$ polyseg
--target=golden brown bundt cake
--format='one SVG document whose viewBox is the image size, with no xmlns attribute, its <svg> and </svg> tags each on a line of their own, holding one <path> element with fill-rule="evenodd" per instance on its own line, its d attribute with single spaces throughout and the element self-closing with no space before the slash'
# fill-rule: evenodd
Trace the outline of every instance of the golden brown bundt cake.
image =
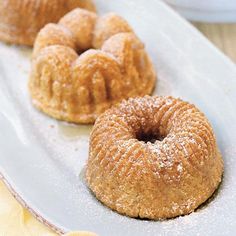
<svg viewBox="0 0 236 236">
<path fill-rule="evenodd" d="M 46 24 L 52 22 L 56 22 L 65 14 L 73 9 L 78 7 L 87 9 L 95 12 L 95 7 L 92 0 L 0 0 L 0 40 L 10 43 L 28 45 L 32 45 L 39 30 Z"/>
<path fill-rule="evenodd" d="M 75 9 L 62 18 L 58 24 L 48 24 L 40 31 L 35 42 L 33 54 L 32 69 L 29 84 L 30 91 L 34 105 L 39 109 L 53 117 L 59 119 L 77 123 L 93 123 L 98 115 L 105 111 L 109 107 L 125 98 L 150 94 L 154 88 L 156 77 L 152 64 L 141 42 L 124 19 L 112 13 L 99 17 L 94 13 L 80 9 Z"/>
<path fill-rule="evenodd" d="M 195 106 L 181 100 L 170 97 L 154 97 L 146 96 L 142 98 L 132 98 L 117 105 L 108 110 L 97 119 L 93 128 L 90 139 L 89 159 L 87 164 L 86 177 L 88 185 L 99 200 L 112 209 L 128 216 L 153 219 L 161 219 L 174 217 L 191 213 L 211 196 L 221 181 L 223 170 L 223 162 L 217 146 L 213 131 L 206 117 Z"/>
</svg>

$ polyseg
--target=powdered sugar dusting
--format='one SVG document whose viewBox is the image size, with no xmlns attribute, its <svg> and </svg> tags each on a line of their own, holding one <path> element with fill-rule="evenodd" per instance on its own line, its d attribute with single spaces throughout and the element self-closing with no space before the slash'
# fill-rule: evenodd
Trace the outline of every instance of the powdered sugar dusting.
<svg viewBox="0 0 236 236">
<path fill-rule="evenodd" d="M 131 98 L 108 110 L 101 116 L 97 120 L 92 131 L 90 141 L 90 151 L 86 175 L 89 186 L 99 200 L 114 210 L 129 216 L 152 219 L 158 219 L 169 218 L 184 214 L 189 214 L 210 197 L 218 186 L 221 179 L 222 171 L 221 157 L 217 154 L 217 147 L 212 129 L 206 118 L 195 106 L 181 100 L 170 97 L 154 97 L 146 96 L 139 98 Z M 209 169 L 206 176 L 205 168 Z"/>
<path fill-rule="evenodd" d="M 43 150 L 49 150 L 45 159 L 41 158 L 44 162 L 37 160 L 36 154 L 30 156 L 24 164 L 25 170 L 30 166 L 35 171 L 30 179 L 26 177 L 24 186 L 28 186 L 29 180 L 41 178 L 37 188 L 30 188 L 30 194 L 23 194 L 29 199 L 37 201 L 31 197 L 34 191 L 41 197 L 37 204 L 31 205 L 47 215 L 51 222 L 68 229 L 90 230 L 104 236 L 116 234 L 117 236 L 126 235 L 160 235 L 164 236 L 179 235 L 231 235 L 235 230 L 235 203 L 236 195 L 235 158 L 236 154 L 235 145 L 235 106 L 233 102 L 235 97 L 235 67 L 217 51 L 197 33 L 158 1 L 148 4 L 144 1 L 98 1 L 97 5 L 101 11 L 108 10 L 115 10 L 126 17 L 144 41 L 159 73 L 159 77 L 171 84 L 171 94 L 177 96 L 181 95 L 195 103 L 205 112 L 211 121 L 216 132 L 218 143 L 225 162 L 225 176 L 221 187 L 215 199 L 205 208 L 186 216 L 161 222 L 132 219 L 118 214 L 106 208 L 93 197 L 86 187 L 74 176 L 73 166 L 84 166 L 86 157 L 81 159 L 81 150 L 88 148 L 88 143 L 80 144 L 80 140 L 76 141 L 60 135 L 57 129 L 57 122 L 32 109 L 26 91 L 26 84 L 27 76 L 23 71 L 29 71 L 29 60 L 19 54 L 17 49 L 0 44 L 1 58 L 1 86 L 5 84 L 11 89 L 11 94 L 17 109 L 23 110 L 21 115 L 24 119 L 24 124 L 32 124 L 29 132 L 25 130 L 30 141 L 32 132 L 36 135 L 37 146 L 41 145 L 41 140 L 50 141 L 49 146 L 43 146 Z M 225 86 L 230 87 L 231 91 L 226 96 L 224 92 Z M 10 159 L 14 160 L 19 163 L 19 156 L 12 155 Z M 153 31 L 150 27 L 154 21 L 157 30 Z M 47 188 L 48 184 L 54 182 L 55 187 Z M 52 139 L 56 139 L 55 144 L 51 145 Z M 53 166 L 61 171 L 54 172 Z M 45 179 L 41 174 L 45 169 Z M 24 173 L 20 172 L 19 175 L 23 178 Z M 45 198 L 51 201 L 42 202 Z M 78 147 L 77 154 L 73 152 Z M 20 162 L 25 162 L 25 156 Z M 49 126 L 55 125 L 54 130 Z M 55 155 L 61 152 L 62 155 Z M 17 68 L 20 63 L 21 68 Z M 12 121 L 14 116 L 10 116 Z M 57 143 L 58 139 L 62 140 Z"/>
</svg>

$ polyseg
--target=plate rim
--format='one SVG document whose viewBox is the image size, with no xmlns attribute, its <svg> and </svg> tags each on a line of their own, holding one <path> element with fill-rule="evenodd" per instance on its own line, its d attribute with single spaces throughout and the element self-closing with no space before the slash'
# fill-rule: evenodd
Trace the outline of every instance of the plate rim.
<svg viewBox="0 0 236 236">
<path fill-rule="evenodd" d="M 22 208 L 24 208 L 29 211 L 32 215 L 34 217 L 41 223 L 47 227 L 52 230 L 56 233 L 60 235 L 67 233 L 67 231 L 61 227 L 57 226 L 45 217 L 44 217 L 35 209 L 32 208 L 28 202 L 27 204 L 27 200 L 24 200 L 22 196 L 17 192 L 11 183 L 10 184 L 9 178 L 5 178 L 6 174 L 3 174 L 4 170 L 0 170 L 0 179 L 4 184 L 7 189 L 11 194 L 14 199 L 19 203 Z"/>
<path fill-rule="evenodd" d="M 16 200 L 20 203 L 20 205 L 30 211 L 31 214 L 38 220 L 45 225 L 50 228 L 57 233 L 62 234 L 63 234 L 69 231 L 62 226 L 59 226 L 54 223 L 37 211 L 34 206 L 30 206 L 30 203 L 23 199 L 23 197 L 15 190 L 14 185 L 15 184 L 11 183 L 11 179 L 0 165 L 0 180 L 2 180 L 7 188 L 11 193 Z M 224 62 L 232 66 L 236 69 L 234 62 L 215 46 L 199 31 L 190 23 L 182 17 L 176 12 L 164 3 L 160 1 L 159 5 L 160 4 L 171 14 L 178 18 L 188 29 L 196 33 L 207 43 L 208 47 L 210 47 L 212 51 L 213 50 L 222 58 L 223 58 Z M 155 1 L 157 0 L 152 0 Z"/>
</svg>

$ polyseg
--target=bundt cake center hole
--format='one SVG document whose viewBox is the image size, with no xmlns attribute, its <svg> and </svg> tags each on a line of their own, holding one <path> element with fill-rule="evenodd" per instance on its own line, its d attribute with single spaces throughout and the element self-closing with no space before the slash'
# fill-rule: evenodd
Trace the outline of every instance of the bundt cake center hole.
<svg viewBox="0 0 236 236">
<path fill-rule="evenodd" d="M 155 143 L 157 141 L 161 141 L 165 138 L 164 137 L 158 134 L 148 133 L 141 132 L 141 134 L 140 132 L 137 136 L 137 139 L 140 141 L 142 141 L 146 143 L 148 142 Z"/>
</svg>

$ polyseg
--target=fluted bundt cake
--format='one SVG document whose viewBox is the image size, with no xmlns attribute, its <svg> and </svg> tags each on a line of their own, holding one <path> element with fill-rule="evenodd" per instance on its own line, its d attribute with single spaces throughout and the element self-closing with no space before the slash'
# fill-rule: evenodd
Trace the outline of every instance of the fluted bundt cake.
<svg viewBox="0 0 236 236">
<path fill-rule="evenodd" d="M 105 111 L 109 107 L 125 98 L 150 94 L 154 88 L 156 77 L 152 64 L 141 42 L 124 19 L 113 13 L 109 13 L 105 16 L 99 17 L 94 13 L 80 9 L 75 9 L 62 18 L 58 24 L 48 24 L 40 31 L 35 42 L 33 54 L 32 69 L 29 84 L 30 91 L 33 103 L 36 107 L 54 118 L 77 123 L 93 123 L 98 115 Z"/>
<path fill-rule="evenodd" d="M 212 128 L 207 119 L 195 106 L 181 100 L 170 97 L 154 97 L 146 96 L 142 98 L 132 98 L 117 105 L 108 110 L 97 119 L 93 128 L 90 139 L 89 159 L 87 164 L 86 177 L 88 185 L 99 200 L 112 209 L 128 216 L 153 219 L 161 219 L 174 217 L 190 213 L 211 196 L 221 181 L 223 169 L 223 163 Z"/>
<path fill-rule="evenodd" d="M 95 7 L 91 0 L 0 0 L 0 40 L 10 43 L 28 45 L 32 45 L 39 30 L 46 24 L 52 22 L 56 22 L 64 15 L 68 12 L 77 7 L 84 8 L 89 9 L 87 10 L 95 11 Z"/>
</svg>

